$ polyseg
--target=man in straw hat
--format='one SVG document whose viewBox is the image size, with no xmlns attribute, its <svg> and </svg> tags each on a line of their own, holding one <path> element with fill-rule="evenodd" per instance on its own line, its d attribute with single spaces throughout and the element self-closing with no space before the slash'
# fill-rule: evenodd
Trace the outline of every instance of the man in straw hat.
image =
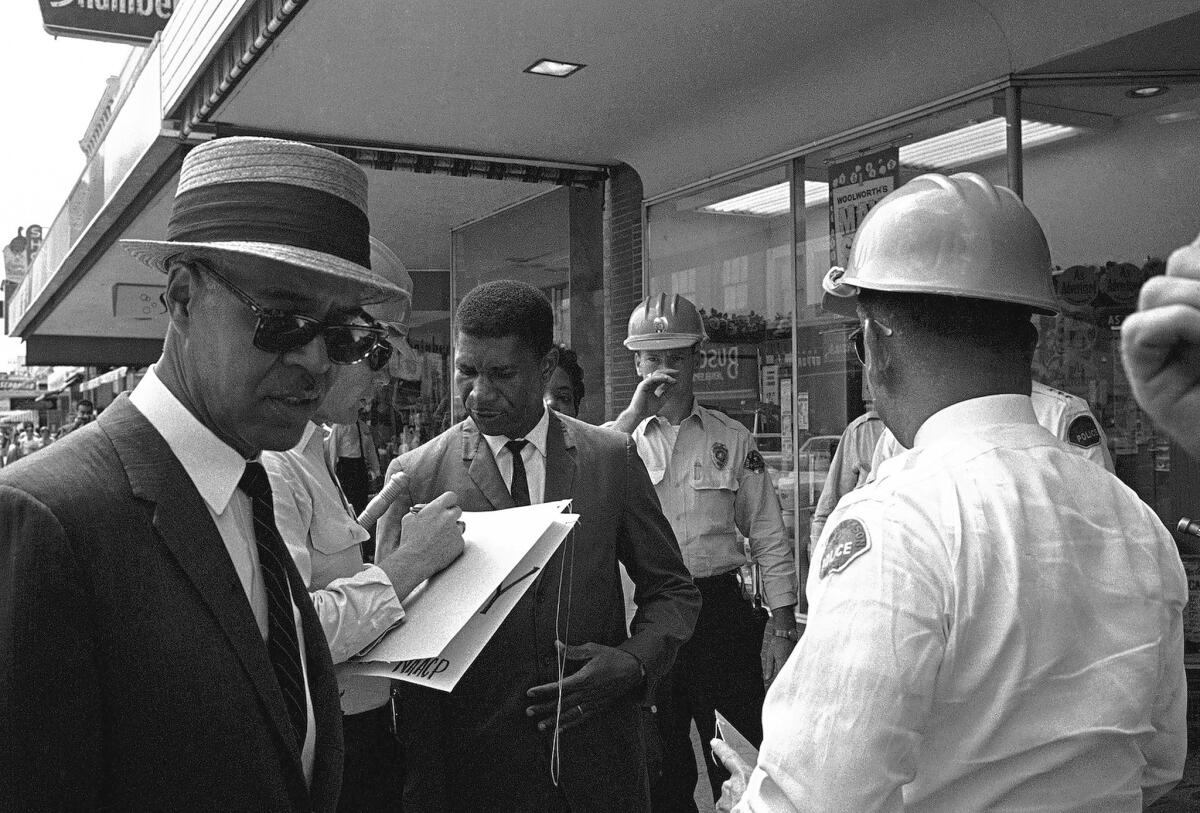
<svg viewBox="0 0 1200 813">
<path fill-rule="evenodd" d="M 0 475 L 0 695 L 5 703 L 0 765 L 5 803 L 18 810 L 192 808 L 220 810 L 333 810 L 341 778 L 342 742 L 338 693 L 322 628 L 274 523 L 270 487 L 258 458 L 261 451 L 293 448 L 328 390 L 333 369 L 365 361 L 383 332 L 362 324 L 361 306 L 404 294 L 369 270 L 366 175 L 351 162 L 320 148 L 272 139 L 232 138 L 212 141 L 192 150 L 183 163 L 166 241 L 123 241 L 132 254 L 166 274 L 165 302 L 170 320 L 161 358 L 130 395 L 119 397 L 96 421 Z"/>
<path fill-rule="evenodd" d="M 1182 616 L 1187 584 L 1174 542 L 1152 510 L 1118 479 L 1039 425 L 1031 399 L 1030 314 L 1055 309 L 1048 245 L 1036 218 L 1012 192 L 972 173 L 919 176 L 878 203 L 859 226 L 847 268 L 831 271 L 826 290 L 854 299 L 861 326 L 855 341 L 880 418 L 908 451 L 881 463 L 872 481 L 840 500 L 817 546 L 807 587 L 810 606 L 806 633 L 766 698 L 762 749 L 753 772 L 722 742 L 713 745 L 732 772 L 723 806 L 742 796 L 737 811 L 837 810 L 841 811 L 1132 810 L 1148 805 L 1180 779 L 1186 751 Z"/>
</svg>

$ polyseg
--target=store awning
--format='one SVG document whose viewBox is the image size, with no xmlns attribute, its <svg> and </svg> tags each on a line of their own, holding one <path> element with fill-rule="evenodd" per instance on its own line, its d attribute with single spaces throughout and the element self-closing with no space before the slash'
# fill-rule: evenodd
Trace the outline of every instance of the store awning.
<svg viewBox="0 0 1200 813">
<path fill-rule="evenodd" d="M 1156 26 L 1200 32 L 1194 0 L 1131 4 L 1121 0 L 972 4 L 943 0 L 914 4 L 882 4 L 869 0 L 774 3 L 748 15 L 740 4 L 682 0 L 614 5 L 577 0 L 544 6 L 522 0 L 298 3 L 275 0 L 199 0 L 180 5 L 160 37 L 127 71 L 99 157 L 103 189 L 81 182 L 46 235 L 41 254 L 10 305 L 10 331 L 26 340 L 28 363 L 147 363 L 157 357 L 167 322 L 153 304 L 164 279 L 127 256 L 115 240 L 164 235 L 179 166 L 189 146 L 216 135 L 248 133 L 290 136 L 332 147 L 367 168 L 373 232 L 397 252 L 411 271 L 450 269 L 451 230 L 564 184 L 594 186 L 618 163 L 638 170 L 646 199 L 781 155 L 798 147 L 1020 73 L 1114 43 L 1109 60 L 1135 69 L 1146 58 L 1158 66 L 1166 57 L 1136 53 L 1135 34 Z M 542 57 L 581 63 L 585 67 L 566 79 L 534 75 L 525 69 Z"/>
<path fill-rule="evenodd" d="M 972 4 L 949 0 L 894 5 L 867 0 L 767 4 L 748 14 L 743 4 L 670 0 L 648 3 L 563 2 L 547 6 L 516 0 L 411 0 L 402 4 L 360 0 L 302 4 L 227 1 L 182 5 L 163 33 L 164 65 L 195 66 L 191 80 L 181 67 L 164 88 L 168 115 L 183 126 L 271 132 L 361 146 L 385 145 L 481 156 L 507 156 L 602 166 L 627 163 L 640 173 L 648 197 L 1038 65 L 1197 12 L 1191 0 L 1135 4 L 1120 0 Z M 543 57 L 585 65 L 567 79 L 533 75 L 525 70 Z M 196 43 L 195 31 L 224 32 L 205 47 Z M 237 25 L 223 27 L 236 6 L 245 13 Z M 1124 68 L 1135 68 L 1143 55 L 1129 52 Z M 443 203 L 436 190 L 425 201 L 435 208 Z M 1189 47 L 1176 58 L 1194 64 Z"/>
</svg>

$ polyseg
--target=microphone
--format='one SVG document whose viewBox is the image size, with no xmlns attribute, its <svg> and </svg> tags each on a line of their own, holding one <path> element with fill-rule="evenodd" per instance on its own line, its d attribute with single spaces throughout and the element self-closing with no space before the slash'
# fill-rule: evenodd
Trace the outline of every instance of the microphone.
<svg viewBox="0 0 1200 813">
<path fill-rule="evenodd" d="M 1177 524 L 1176 530 L 1180 533 L 1188 534 L 1193 536 L 1200 537 L 1200 522 L 1192 520 L 1187 517 L 1181 517 Z"/>
<path fill-rule="evenodd" d="M 356 520 L 363 528 L 370 530 L 389 507 L 401 494 L 404 488 L 404 480 L 405 476 L 403 472 L 396 472 L 388 480 L 382 489 L 368 504 Z"/>
</svg>

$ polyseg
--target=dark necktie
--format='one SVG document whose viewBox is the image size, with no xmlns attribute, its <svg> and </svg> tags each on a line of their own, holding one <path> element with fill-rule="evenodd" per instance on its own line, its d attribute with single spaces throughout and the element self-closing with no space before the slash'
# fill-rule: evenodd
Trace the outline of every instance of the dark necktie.
<svg viewBox="0 0 1200 813">
<path fill-rule="evenodd" d="M 268 618 L 268 654 L 300 747 L 305 740 L 307 725 L 307 702 L 293 606 L 288 584 L 286 564 L 289 555 L 275 524 L 271 490 L 267 474 L 260 463 L 250 460 L 237 486 L 251 498 L 258 556 L 267 598 Z"/>
<path fill-rule="evenodd" d="M 529 506 L 531 502 L 527 476 L 522 457 L 522 450 L 528 444 L 528 440 L 521 439 L 508 441 L 505 446 L 510 452 L 512 458 L 513 470 L 510 492 L 515 506 Z"/>
</svg>

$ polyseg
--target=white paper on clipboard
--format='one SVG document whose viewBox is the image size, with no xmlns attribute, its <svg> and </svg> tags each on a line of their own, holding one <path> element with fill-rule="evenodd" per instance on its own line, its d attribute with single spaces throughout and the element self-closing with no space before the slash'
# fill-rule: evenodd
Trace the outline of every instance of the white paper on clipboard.
<svg viewBox="0 0 1200 813">
<path fill-rule="evenodd" d="M 718 735 L 726 744 L 730 746 L 741 759 L 752 767 L 758 762 L 758 750 L 718 711 L 714 711 L 716 723 L 716 730 Z"/>
<path fill-rule="evenodd" d="M 566 500 L 490 512 L 463 513 L 465 550 L 457 561 L 405 600 L 405 621 L 384 635 L 377 644 L 358 657 L 337 667 L 338 674 L 353 674 L 402 680 L 446 691 L 452 690 L 573 528 L 579 515 L 561 513 L 570 503 Z"/>
</svg>

